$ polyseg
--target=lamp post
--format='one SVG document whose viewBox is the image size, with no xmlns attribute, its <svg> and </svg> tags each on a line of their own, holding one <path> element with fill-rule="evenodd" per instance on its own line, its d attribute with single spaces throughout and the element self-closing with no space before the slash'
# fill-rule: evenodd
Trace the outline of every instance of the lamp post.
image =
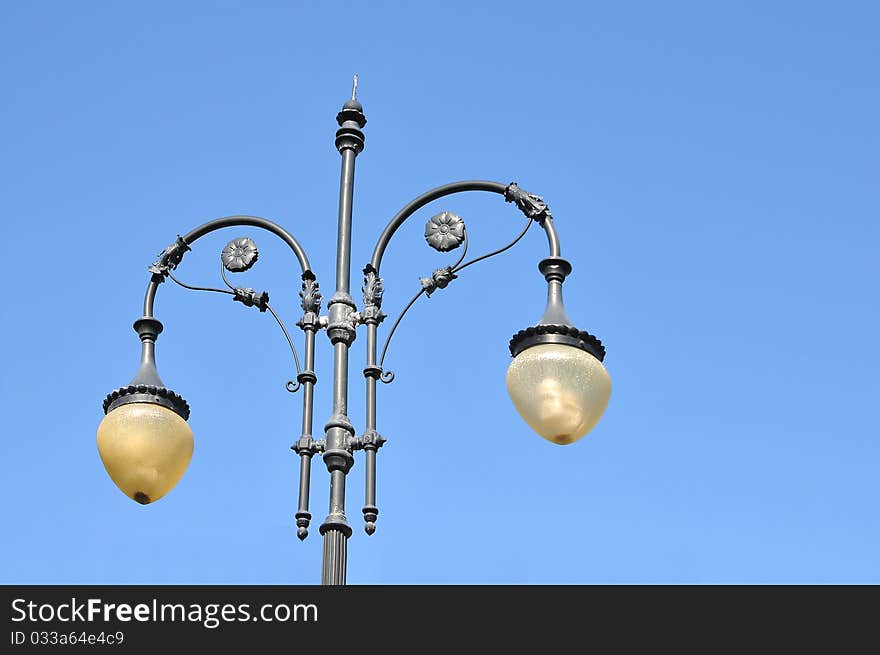
<svg viewBox="0 0 880 655">
<path fill-rule="evenodd" d="M 356 96 L 357 76 L 351 96 L 338 114 L 335 144 L 342 158 L 334 293 L 326 303 L 327 315 L 321 315 L 322 294 L 306 253 L 295 237 L 274 222 L 255 216 L 228 216 L 200 225 L 166 247 L 152 266 L 141 316 L 133 325 L 141 340 L 141 365 L 131 383 L 109 393 L 103 404 L 105 415 L 97 431 L 98 451 L 111 478 L 124 493 L 141 504 L 153 503 L 167 493 L 183 475 L 193 452 L 193 435 L 187 423 L 189 408 L 185 400 L 161 381 L 155 363 L 155 343 L 164 326 L 153 315 L 155 297 L 161 283 L 168 279 L 188 289 L 226 294 L 239 303 L 272 314 L 289 343 L 299 374 L 286 384 L 290 392 L 302 391 L 302 436 L 291 446 L 300 459 L 299 501 L 296 516 L 298 538 L 306 539 L 311 519 L 309 497 L 312 458 L 320 453 L 330 476 L 329 511 L 319 528 L 323 539 L 322 585 L 343 585 L 346 579 L 347 541 L 352 532 L 345 513 L 346 478 L 358 450 L 365 454 L 365 532 L 373 535 L 378 514 L 376 503 L 376 458 L 385 440 L 376 427 L 377 382 L 390 383 L 395 376 L 382 368 L 386 351 L 398 324 L 416 300 L 444 288 L 466 268 L 515 246 L 535 222 L 546 232 L 550 255 L 537 266 L 548 284 L 547 309 L 537 324 L 515 334 L 508 345 L 513 359 L 507 373 L 507 389 L 519 414 L 539 435 L 557 444 L 571 444 L 592 429 L 603 413 L 610 396 L 610 380 L 602 362 L 606 353 L 599 339 L 575 327 L 564 310 L 561 287 L 572 267 L 563 257 L 551 214 L 543 200 L 515 185 L 486 181 L 462 181 L 435 188 L 410 201 L 392 218 L 379 237 L 369 263 L 363 268 L 362 306 L 351 295 L 351 237 L 355 160 L 363 149 L 366 118 Z M 443 253 L 463 247 L 457 261 L 420 280 L 421 288 L 393 323 L 380 353 L 378 329 L 386 316 L 382 311 L 383 283 L 380 273 L 384 253 L 398 228 L 418 210 L 434 200 L 465 191 L 493 192 L 514 205 L 527 217 L 522 230 L 509 245 L 466 261 L 468 238 L 464 220 L 450 212 L 442 212 L 429 219 L 424 235 L 429 246 Z M 303 314 L 297 324 L 305 338 L 302 364 L 288 330 L 269 303 L 268 293 L 233 285 L 226 274 L 246 271 L 258 260 L 258 248 L 250 238 L 233 238 L 221 252 L 221 273 L 226 289 L 197 287 L 182 282 L 173 274 L 196 240 L 224 227 L 252 226 L 273 233 L 289 246 L 300 265 L 302 284 L 299 292 Z M 316 334 L 325 330 L 333 349 L 332 410 L 321 440 L 313 435 Z M 366 329 L 366 361 L 363 370 L 366 392 L 365 424 L 359 436 L 347 413 L 350 350 L 359 328 Z"/>
</svg>

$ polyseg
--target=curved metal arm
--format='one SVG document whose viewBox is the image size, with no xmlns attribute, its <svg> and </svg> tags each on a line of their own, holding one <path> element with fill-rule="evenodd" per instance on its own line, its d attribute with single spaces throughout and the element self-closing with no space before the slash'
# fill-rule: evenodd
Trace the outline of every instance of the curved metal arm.
<svg viewBox="0 0 880 655">
<path fill-rule="evenodd" d="M 310 264 L 304 250 L 297 240 L 285 229 L 273 222 L 261 217 L 245 215 L 233 215 L 219 218 L 200 225 L 184 236 L 178 238 L 178 242 L 167 248 L 160 258 L 160 262 L 166 259 L 172 262 L 172 269 L 181 260 L 184 251 L 196 240 L 212 232 L 226 227 L 243 226 L 250 226 L 260 228 L 270 232 L 282 239 L 290 248 L 297 258 L 303 273 L 311 272 Z M 163 277 L 154 273 L 145 293 L 143 317 L 152 317 L 155 296 Z"/>
<path fill-rule="evenodd" d="M 515 184 L 506 184 L 490 181 L 470 180 L 452 183 L 432 189 L 413 200 L 401 209 L 389 222 L 379 238 L 372 256 L 371 265 L 378 273 L 386 249 L 395 232 L 411 215 L 428 203 L 451 194 L 468 191 L 485 191 L 499 194 L 509 201 L 515 202 L 529 217 L 538 219 L 547 235 L 551 257 L 561 257 L 559 240 L 551 217 L 544 206 L 544 215 L 540 218 L 534 207 L 524 207 L 524 197 L 535 198 L 519 189 Z"/>
</svg>

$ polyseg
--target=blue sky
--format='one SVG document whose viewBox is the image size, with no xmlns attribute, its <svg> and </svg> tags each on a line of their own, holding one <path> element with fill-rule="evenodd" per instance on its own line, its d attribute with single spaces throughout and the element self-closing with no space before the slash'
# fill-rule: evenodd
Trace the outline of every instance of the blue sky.
<svg viewBox="0 0 880 655">
<path fill-rule="evenodd" d="M 319 461 L 312 471 L 313 534 L 302 544 L 295 537 L 297 458 L 288 448 L 299 436 L 300 398 L 283 390 L 293 368 L 284 338 L 268 317 L 219 297 L 162 285 L 155 312 L 166 326 L 158 345 L 159 373 L 191 404 L 196 453 L 180 485 L 155 505 L 140 507 L 119 492 L 104 472 L 94 442 L 104 394 L 129 381 L 137 365 L 138 341 L 132 329 L 155 254 L 180 234 L 211 218 L 238 213 L 259 214 L 283 224 L 304 244 L 326 295 L 332 286 L 339 170 L 334 118 L 357 71 L 368 124 L 355 180 L 353 287 L 386 221 L 412 197 L 444 182 L 472 178 L 515 181 L 549 201 L 573 273 L 564 287 L 569 315 L 604 341 L 614 389 L 607 413 L 591 435 L 564 448 L 542 441 L 517 417 L 504 388 L 509 336 L 540 318 L 544 284 L 535 267 L 547 244 L 537 231 L 503 256 L 473 267 L 447 289 L 418 302 L 398 331 L 385 364 L 398 378 L 380 389 L 379 523 L 372 538 L 362 531 L 363 460 L 358 458 L 348 489 L 350 583 L 880 583 L 878 376 L 880 365 L 878 290 L 878 18 L 875 3 L 702 2 L 178 3 L 4 3 L 0 11 L 0 170 L 8 289 L 2 307 L 3 476 L 2 583 L 318 583 L 321 570 L 317 525 L 326 511 L 328 476 Z M 385 309 L 393 318 L 427 273 L 449 262 L 423 244 L 423 223 L 436 211 L 453 210 L 467 220 L 473 254 L 503 245 L 521 226 L 520 214 L 496 197 L 469 194 L 430 205 L 398 232 L 385 260 Z M 298 271 L 292 256 L 270 237 L 245 228 L 202 238 L 177 272 L 187 283 L 217 285 L 218 251 L 234 236 L 252 236 L 261 249 L 260 261 L 242 280 L 268 292 L 289 326 L 298 319 Z M 330 347 L 319 338 L 316 426 L 330 417 Z M 352 349 L 351 417 L 363 426 L 363 332 Z"/>
</svg>

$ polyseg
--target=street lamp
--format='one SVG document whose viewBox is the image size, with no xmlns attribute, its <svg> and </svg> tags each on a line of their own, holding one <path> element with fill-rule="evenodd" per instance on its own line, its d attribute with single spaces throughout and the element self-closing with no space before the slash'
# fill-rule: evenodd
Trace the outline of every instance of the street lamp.
<svg viewBox="0 0 880 655">
<path fill-rule="evenodd" d="M 467 267 L 513 248 L 535 222 L 545 231 L 550 253 L 538 266 L 548 285 L 547 309 L 537 324 L 515 334 L 508 345 L 513 358 L 506 376 L 507 390 L 520 416 L 541 436 L 556 444 L 569 444 L 583 437 L 600 419 L 611 393 L 610 378 L 602 363 L 606 351 L 598 339 L 574 326 L 563 306 L 562 285 L 572 266 L 563 259 L 553 219 L 545 201 L 515 185 L 484 181 L 462 181 L 438 187 L 412 200 L 393 217 L 379 237 L 369 263 L 364 268 L 363 305 L 359 308 L 350 292 L 352 205 L 355 158 L 363 149 L 366 118 L 356 96 L 357 76 L 351 96 L 337 116 L 336 146 L 342 158 L 339 201 L 335 291 L 327 302 L 327 315 L 321 315 L 322 295 L 305 251 L 293 235 L 271 221 L 255 216 L 228 216 L 200 225 L 165 248 L 152 266 L 141 317 L 133 323 L 142 343 L 141 365 L 130 384 L 112 391 L 104 401 L 105 414 L 97 433 L 98 451 L 111 478 L 126 495 L 145 505 L 165 495 L 181 479 L 193 452 L 193 434 L 187 423 L 189 408 L 185 400 L 161 381 L 156 368 L 155 344 L 163 326 L 153 315 L 154 299 L 160 284 L 168 279 L 187 289 L 228 294 L 233 300 L 273 316 L 289 342 L 298 373 L 286 386 L 290 392 L 303 391 L 302 432 L 292 449 L 300 458 L 299 504 L 295 516 L 300 540 L 308 535 L 311 460 L 320 453 L 330 475 L 329 513 L 319 529 L 324 538 L 322 584 L 345 585 L 348 538 L 352 531 L 345 515 L 345 482 L 357 450 L 365 452 L 365 532 L 373 535 L 378 514 L 376 503 L 376 456 L 385 441 L 376 426 L 376 382 L 390 383 L 395 375 L 382 367 L 392 335 L 411 306 L 422 296 L 443 289 Z M 415 212 L 432 201 L 464 191 L 492 192 L 515 204 L 527 218 L 521 232 L 507 246 L 466 261 L 468 238 L 464 220 L 450 212 L 442 212 L 429 219 L 424 233 L 428 245 L 442 253 L 463 248 L 457 261 L 420 280 L 421 288 L 396 319 L 379 354 L 378 328 L 386 316 L 382 311 L 383 281 L 379 274 L 383 256 L 395 232 Z M 296 323 L 305 336 L 302 366 L 288 330 L 269 303 L 269 294 L 230 284 L 227 274 L 247 271 L 258 260 L 258 246 L 249 238 L 233 238 L 221 252 L 221 273 L 226 289 L 189 286 L 173 274 L 196 240 L 221 228 L 251 226 L 275 234 L 289 246 L 300 264 L 302 284 L 300 294 L 303 317 Z M 321 440 L 313 437 L 313 409 L 315 338 L 318 331 L 326 331 L 333 348 L 333 406 Z M 359 328 L 366 329 L 366 364 L 363 369 L 366 391 L 366 421 L 359 437 L 347 414 L 349 351 Z"/>
</svg>

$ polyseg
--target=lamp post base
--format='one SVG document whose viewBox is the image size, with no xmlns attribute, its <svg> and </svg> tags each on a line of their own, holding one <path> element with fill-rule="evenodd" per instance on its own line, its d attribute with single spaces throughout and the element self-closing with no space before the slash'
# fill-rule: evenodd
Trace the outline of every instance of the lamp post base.
<svg viewBox="0 0 880 655">
<path fill-rule="evenodd" d="M 347 552 L 347 544 L 349 534 L 335 527 L 330 527 L 323 532 L 324 540 L 323 548 L 322 585 L 329 586 L 341 586 L 346 584 Z"/>
</svg>

